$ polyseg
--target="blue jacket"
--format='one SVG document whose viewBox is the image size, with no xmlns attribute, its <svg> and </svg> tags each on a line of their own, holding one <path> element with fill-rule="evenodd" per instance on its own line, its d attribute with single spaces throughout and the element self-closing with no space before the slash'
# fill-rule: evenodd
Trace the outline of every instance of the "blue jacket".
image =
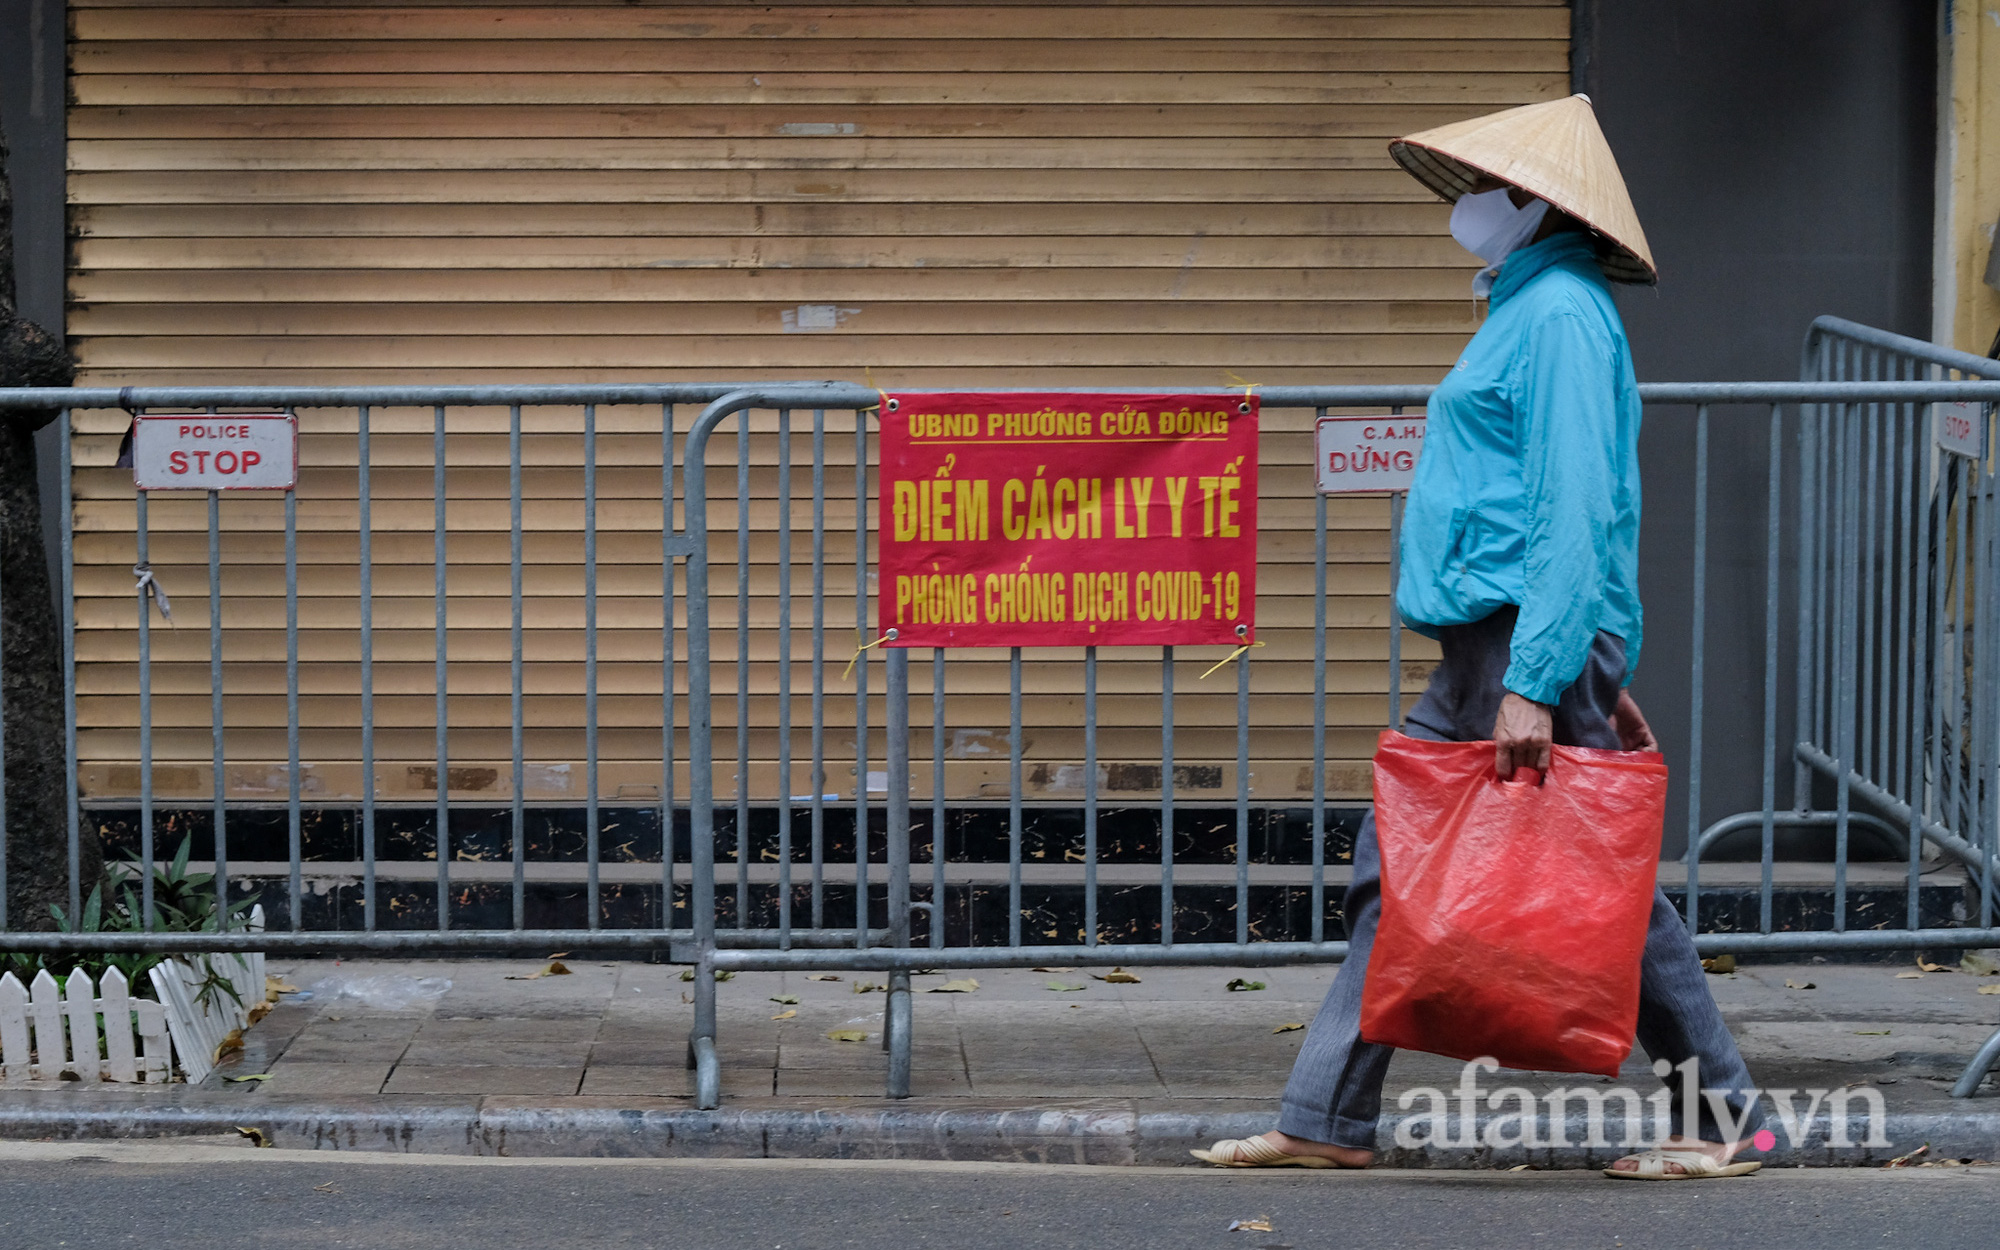
<svg viewBox="0 0 2000 1250">
<path fill-rule="evenodd" d="M 1628 678 L 1637 666 L 1643 625 L 1636 581 L 1641 500 L 1637 453 L 1642 411 L 1622 323 L 1586 235 L 1565 231 L 1507 256 L 1490 293 L 1490 315 L 1431 398 L 1427 431 L 1401 531 L 1398 608 L 1414 629 L 1433 636 L 1439 626 L 1474 622 L 1511 603 L 1520 607 L 1504 687 L 1537 702 L 1552 703 L 1581 675 L 1595 632 L 1604 629 L 1624 639 Z"/>
</svg>

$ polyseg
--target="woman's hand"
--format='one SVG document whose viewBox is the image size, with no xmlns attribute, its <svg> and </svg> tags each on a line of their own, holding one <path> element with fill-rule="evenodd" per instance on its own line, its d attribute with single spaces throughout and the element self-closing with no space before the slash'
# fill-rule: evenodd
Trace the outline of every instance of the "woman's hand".
<svg viewBox="0 0 2000 1250">
<path fill-rule="evenodd" d="M 1640 708 L 1627 691 L 1622 690 L 1611 717 L 1612 723 L 1624 750 L 1659 752 L 1658 742 Z"/>
<path fill-rule="evenodd" d="M 1502 780 L 1511 778 L 1516 768 L 1529 768 L 1543 774 L 1548 770 L 1552 737 L 1552 713 L 1548 706 L 1527 699 L 1510 691 L 1503 698 L 1495 724 L 1496 772 Z"/>
</svg>

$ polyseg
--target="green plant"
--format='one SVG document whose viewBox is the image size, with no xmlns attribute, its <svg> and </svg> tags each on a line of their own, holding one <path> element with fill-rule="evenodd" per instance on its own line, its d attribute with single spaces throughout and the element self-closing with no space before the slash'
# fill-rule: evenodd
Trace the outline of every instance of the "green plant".
<svg viewBox="0 0 2000 1250">
<path fill-rule="evenodd" d="M 143 905 L 139 885 L 149 868 L 135 856 L 106 867 L 103 881 L 93 888 L 74 920 L 57 904 L 50 908 L 61 932 L 200 932 L 242 928 L 257 900 L 256 894 L 229 903 L 225 911 L 218 908 L 212 872 L 189 872 L 192 837 L 184 837 L 173 859 L 166 866 L 152 865 L 153 897 L 152 924 L 142 923 Z M 13 971 L 26 982 L 45 966 L 61 979 L 79 966 L 97 982 L 109 968 L 118 967 L 136 992 L 145 992 L 147 972 L 166 958 L 158 953 L 87 954 L 77 957 L 0 953 L 0 972 Z M 235 987 L 212 967 L 214 956 L 180 960 L 199 975 L 197 998 L 206 1004 L 222 993 L 241 1003 Z"/>
</svg>

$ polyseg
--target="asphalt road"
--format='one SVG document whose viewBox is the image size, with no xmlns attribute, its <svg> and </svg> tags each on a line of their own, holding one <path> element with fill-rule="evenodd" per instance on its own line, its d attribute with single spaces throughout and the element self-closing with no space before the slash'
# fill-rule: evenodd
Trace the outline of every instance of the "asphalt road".
<svg viewBox="0 0 2000 1250">
<path fill-rule="evenodd" d="M 291 1152 L 193 1144 L 162 1145 L 0 1143 L 0 1247 L 199 1247 L 203 1250 L 446 1247 L 486 1250 L 672 1247 L 802 1250 L 841 1247 L 914 1246 L 975 1250 L 1077 1246 L 1101 1250 L 1303 1250 L 1307 1247 L 1660 1250 L 1991 1246 L 2000 1230 L 2000 1168 L 1915 1171 L 1775 1170 L 1740 1180 L 1648 1184 L 1610 1181 L 1589 1173 L 1231 1173 L 1211 1170 L 872 1162 L 529 1160 Z M 1228 1231 L 1232 1221 L 1267 1217 L 1272 1231 Z"/>
</svg>

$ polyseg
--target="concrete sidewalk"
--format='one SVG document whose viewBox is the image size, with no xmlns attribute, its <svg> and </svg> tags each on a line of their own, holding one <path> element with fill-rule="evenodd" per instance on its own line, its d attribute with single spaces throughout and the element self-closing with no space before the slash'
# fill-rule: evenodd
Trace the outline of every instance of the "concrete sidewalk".
<svg viewBox="0 0 2000 1250">
<path fill-rule="evenodd" d="M 571 975 L 528 977 L 544 964 L 469 959 L 461 962 L 272 962 L 271 969 L 301 988 L 246 1034 L 246 1046 L 201 1087 L 88 1087 L 0 1090 L 0 1136 L 159 1136 L 253 1125 L 283 1145 L 483 1153 L 616 1155 L 699 1154 L 1181 1162 L 1189 1145 L 1267 1129 L 1303 1032 L 1284 1026 L 1309 1023 L 1337 968 L 1138 969 L 1138 984 L 1102 981 L 1103 968 L 917 975 L 912 1099 L 883 1099 L 882 1006 L 878 974 L 819 981 L 797 973 L 742 973 L 720 987 L 721 1111 L 694 1111 L 683 1055 L 692 1009 L 680 969 L 664 965 L 564 961 Z M 1992 1077 L 1972 1101 L 1946 1094 L 1971 1054 L 2000 1024 L 2000 978 L 1886 965 L 1757 965 L 1708 980 L 1762 1085 L 1807 1090 L 1868 1085 L 1883 1096 L 1887 1146 L 1831 1147 L 1825 1112 L 1797 1144 L 1780 1141 L 1773 1162 L 1836 1165 L 1876 1163 L 1930 1141 L 1932 1156 L 2000 1158 L 2000 1090 Z M 1586 1166 L 1623 1153 L 1609 1147 L 1429 1144 L 1399 1149 L 1393 1138 L 1397 1095 L 1412 1087 L 1454 1088 L 1463 1064 L 1404 1052 L 1391 1067 L 1381 1145 L 1386 1163 L 1421 1166 Z M 1517 1083 L 1540 1095 L 1558 1086 L 1609 1087 L 1600 1077 L 1504 1073 L 1483 1077 L 1485 1089 Z M 1642 1057 L 1633 1058 L 1621 1083 L 1647 1095 L 1659 1086 Z M 932 992 L 970 975 L 979 981 L 973 992 Z M 1238 978 L 1267 988 L 1231 991 Z"/>
</svg>

